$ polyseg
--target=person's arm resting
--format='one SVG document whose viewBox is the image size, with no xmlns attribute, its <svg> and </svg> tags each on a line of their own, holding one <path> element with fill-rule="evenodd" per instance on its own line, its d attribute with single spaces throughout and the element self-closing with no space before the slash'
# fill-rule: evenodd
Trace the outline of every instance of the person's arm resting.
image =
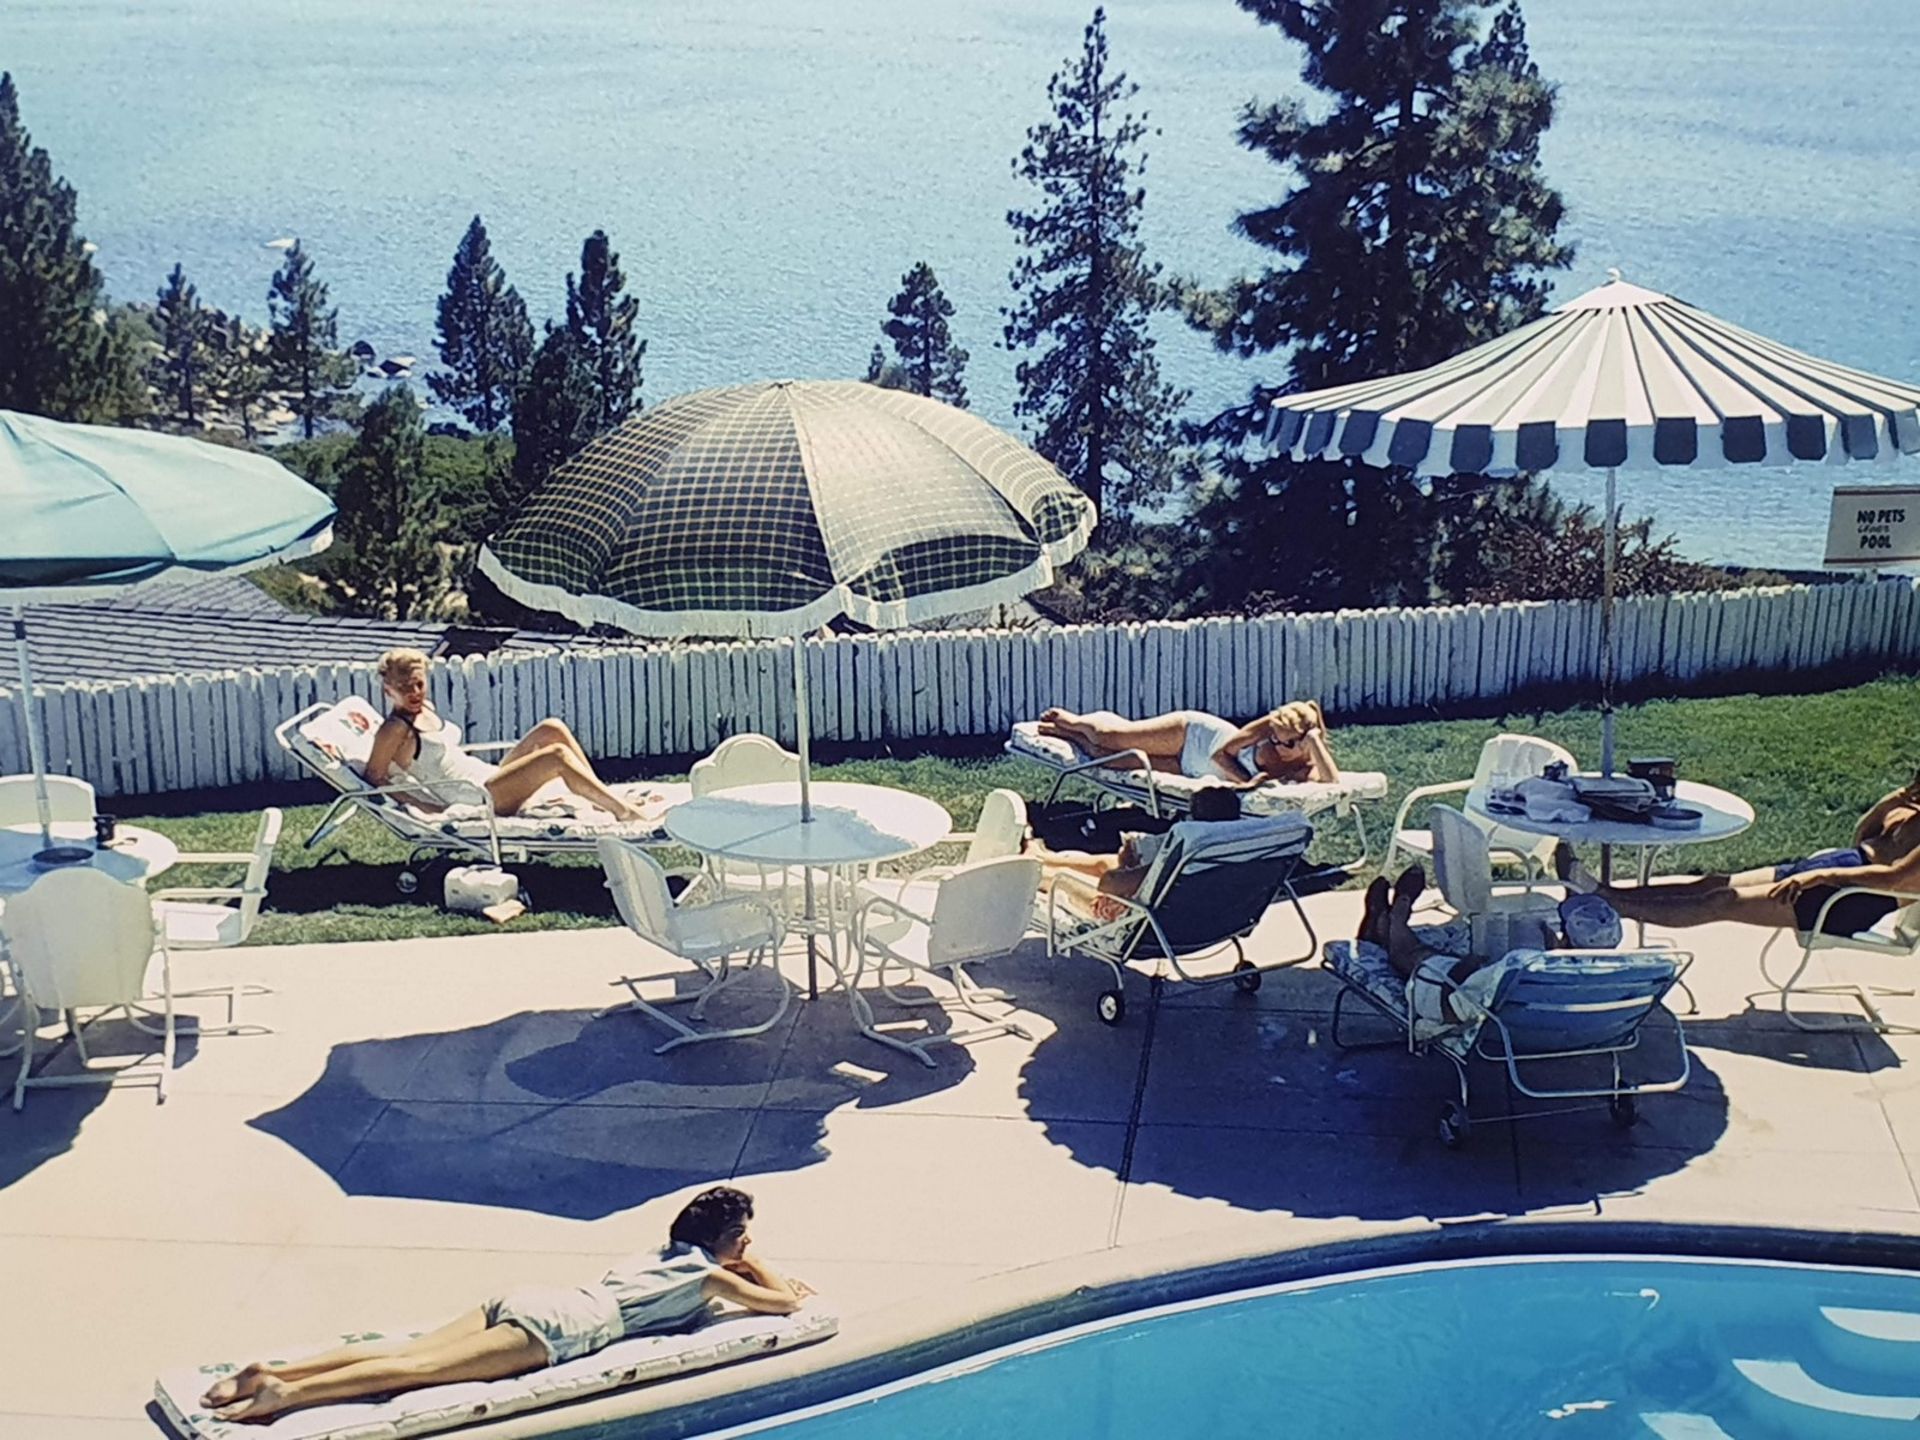
<svg viewBox="0 0 1920 1440">
<path fill-rule="evenodd" d="M 367 780 L 376 788 L 391 784 L 394 766 L 402 764 L 402 757 L 411 735 L 410 728 L 405 722 L 390 718 L 381 727 L 375 736 L 364 773 Z M 445 808 L 436 798 L 422 792 L 409 790 L 407 799 L 423 810 L 440 810 Z"/>
<path fill-rule="evenodd" d="M 703 1281 L 703 1295 L 709 1299 L 717 1299 L 757 1313 L 784 1315 L 793 1313 L 801 1307 L 804 1297 L 803 1288 L 783 1278 L 756 1260 L 744 1257 L 730 1268 L 715 1269 Z"/>
</svg>

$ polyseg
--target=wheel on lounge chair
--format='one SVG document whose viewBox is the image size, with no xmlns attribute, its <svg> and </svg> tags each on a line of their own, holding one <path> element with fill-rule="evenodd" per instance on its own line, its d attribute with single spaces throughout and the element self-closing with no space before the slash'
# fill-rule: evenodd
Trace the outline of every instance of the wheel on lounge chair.
<svg viewBox="0 0 1920 1440">
<path fill-rule="evenodd" d="M 412 870 L 403 870 L 397 876 L 395 881 L 396 889 L 401 895 L 413 895 L 418 889 L 418 878 Z"/>
<path fill-rule="evenodd" d="M 1101 1021 L 1110 1026 L 1117 1026 L 1123 1022 L 1126 1014 L 1126 1001 L 1123 991 L 1117 988 L 1102 991 L 1097 1000 L 1097 1012 Z"/>
<path fill-rule="evenodd" d="M 1255 993 L 1261 988 L 1262 974 L 1248 958 L 1242 957 L 1235 966 L 1233 984 L 1240 993 L 1249 994 Z"/>
<path fill-rule="evenodd" d="M 1622 1129 L 1628 1129 L 1637 1124 L 1638 1117 L 1636 1100 L 1632 1095 L 1623 1094 L 1610 1097 L 1608 1106 L 1609 1114 L 1614 1124 Z"/>
</svg>

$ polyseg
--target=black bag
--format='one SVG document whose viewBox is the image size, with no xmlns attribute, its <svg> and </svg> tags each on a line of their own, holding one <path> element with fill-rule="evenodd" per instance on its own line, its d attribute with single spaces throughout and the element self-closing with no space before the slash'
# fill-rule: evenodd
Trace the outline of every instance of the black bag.
<svg viewBox="0 0 1920 1440">
<path fill-rule="evenodd" d="M 1118 854 L 1123 832 L 1162 834 L 1170 829 L 1176 818 L 1170 815 L 1155 816 L 1140 806 L 1126 805 L 1097 809 L 1081 802 L 1056 801 L 1050 804 L 1034 803 L 1028 807 L 1028 821 L 1033 834 L 1050 849 Z"/>
</svg>

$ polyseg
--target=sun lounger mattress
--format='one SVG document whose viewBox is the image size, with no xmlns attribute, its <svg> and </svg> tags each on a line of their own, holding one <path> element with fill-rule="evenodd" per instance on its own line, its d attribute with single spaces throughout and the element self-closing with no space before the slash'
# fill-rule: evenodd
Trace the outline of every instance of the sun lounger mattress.
<svg viewBox="0 0 1920 1440">
<path fill-rule="evenodd" d="M 1308 782 L 1288 785 L 1273 780 L 1241 794 L 1242 814 L 1253 816 L 1293 813 L 1311 815 L 1332 808 L 1344 813 L 1356 802 L 1383 799 L 1388 793 L 1387 776 L 1377 772 L 1344 772 L 1338 783 Z M 1067 740 L 1040 735 L 1034 721 L 1015 725 L 1006 749 L 1060 771 L 1091 758 Z M 1082 777 L 1108 790 L 1144 800 L 1149 794 L 1149 782 L 1142 772 L 1106 768 L 1082 773 Z M 1151 787 L 1173 803 L 1185 808 L 1195 790 L 1211 782 L 1179 775 L 1155 773 Z"/>
<path fill-rule="evenodd" d="M 215 1420 L 199 1403 L 209 1384 L 240 1367 L 232 1361 L 184 1368 L 160 1376 L 154 1398 L 174 1430 L 187 1440 L 235 1440 L 244 1436 L 289 1440 L 396 1440 L 557 1404 L 649 1381 L 659 1380 L 823 1340 L 837 1332 L 837 1316 L 822 1307 L 810 1306 L 791 1316 L 735 1316 L 714 1320 L 690 1332 L 643 1336 L 619 1342 L 594 1354 L 509 1379 L 428 1387 L 380 1401 L 345 1402 L 299 1410 L 265 1423 Z M 363 1331 L 331 1342 L 294 1347 L 283 1353 L 287 1357 L 325 1349 L 328 1344 L 389 1338 Z"/>
</svg>

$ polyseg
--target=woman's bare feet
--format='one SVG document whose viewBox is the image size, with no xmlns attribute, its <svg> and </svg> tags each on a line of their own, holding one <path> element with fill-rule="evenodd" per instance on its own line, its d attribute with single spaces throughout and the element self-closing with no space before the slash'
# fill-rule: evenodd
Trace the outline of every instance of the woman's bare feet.
<svg viewBox="0 0 1920 1440">
<path fill-rule="evenodd" d="M 290 1408 L 292 1398 L 288 1383 L 269 1373 L 261 1376 L 256 1389 L 236 1402 L 214 1411 L 215 1418 L 222 1420 L 260 1421 L 270 1419 Z"/>
<path fill-rule="evenodd" d="M 228 1405 L 252 1393 L 264 1377 L 270 1373 L 267 1366 L 261 1362 L 253 1362 L 214 1383 L 202 1394 L 201 1403 L 210 1408 Z"/>
</svg>

